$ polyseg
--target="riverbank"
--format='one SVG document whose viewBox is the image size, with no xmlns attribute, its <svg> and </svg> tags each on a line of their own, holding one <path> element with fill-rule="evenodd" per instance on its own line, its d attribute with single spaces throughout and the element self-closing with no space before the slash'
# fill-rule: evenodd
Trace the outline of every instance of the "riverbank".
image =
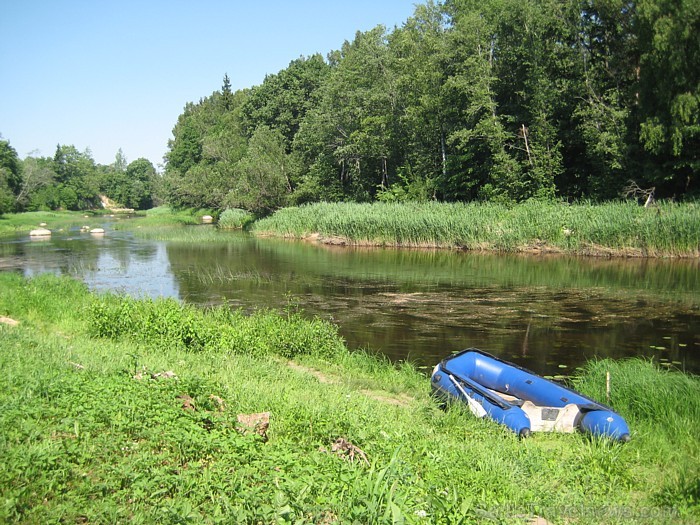
<svg viewBox="0 0 700 525">
<path fill-rule="evenodd" d="M 695 377 L 657 369 L 646 361 L 598 362 L 581 371 L 577 383 L 583 392 L 603 400 L 606 372 L 611 371 L 612 405 L 629 421 L 633 440 L 625 446 L 574 435 L 539 434 L 522 441 L 494 423 L 475 419 L 457 405 L 441 411 L 430 397 L 428 378 L 408 364 L 395 365 L 360 352 L 348 352 L 333 325 L 304 317 L 292 309 L 279 313 L 261 310 L 248 317 L 219 308 L 201 310 L 170 300 L 138 300 L 112 295 L 93 295 L 78 281 L 46 275 L 29 280 L 8 273 L 0 274 L 0 316 L 17 322 L 0 322 L 0 433 L 5 457 L 0 466 L 0 521 L 20 523 L 76 522 L 289 523 L 522 523 L 539 516 L 556 523 L 693 523 L 700 519 L 698 484 L 700 477 L 700 381 Z"/>
<path fill-rule="evenodd" d="M 86 211 L 82 212 L 68 211 L 38 211 L 34 212 L 12 213 L 0 215 L 0 237 L 4 235 L 11 235 L 24 232 L 28 233 L 32 230 L 37 228 L 42 227 L 55 231 L 89 225 L 91 221 L 95 222 L 104 220 L 105 212 L 95 211 Z"/>
<path fill-rule="evenodd" d="M 169 229 L 182 226 L 201 224 L 203 215 L 213 213 L 208 210 L 197 210 L 191 209 L 177 210 L 164 206 L 145 211 L 122 213 L 114 213 L 110 210 L 62 211 L 42 211 L 4 214 L 0 216 L 0 236 L 26 232 L 27 233 L 41 225 L 52 231 L 59 231 L 73 228 L 101 226 L 107 220 L 139 217 L 138 227 L 146 227 L 151 231 L 164 228 Z"/>
<path fill-rule="evenodd" d="M 138 213 L 137 223 L 123 222 L 114 227 L 121 229 L 141 229 L 140 235 L 163 239 L 182 238 L 181 226 L 202 224 L 202 216 L 213 215 L 221 230 L 246 228 L 255 235 L 297 239 L 333 245 L 444 249 L 505 253 L 556 254 L 608 257 L 659 258 L 700 258 L 700 203 L 694 201 L 685 203 L 661 202 L 648 209 L 633 202 L 563 204 L 532 202 L 509 206 L 487 203 L 320 203 L 282 209 L 268 217 L 256 220 L 250 213 L 239 210 L 225 210 L 219 215 L 210 210 L 176 210 L 165 206 Z M 50 229 L 75 227 L 90 219 L 104 217 L 101 212 L 31 212 L 0 216 L 0 235 L 30 230 L 45 222 Z"/>
<path fill-rule="evenodd" d="M 255 222 L 250 228 L 255 234 L 303 239 L 324 243 L 363 246 L 387 246 L 413 248 L 439 248 L 517 253 L 561 253 L 590 256 L 655 257 L 700 257 L 700 205 L 695 202 L 681 204 L 668 202 L 660 203 L 649 209 L 632 202 L 570 205 L 534 202 L 511 206 L 486 203 L 430 203 L 381 203 L 365 204 L 343 203 L 323 203 L 280 210 L 271 216 Z"/>
</svg>

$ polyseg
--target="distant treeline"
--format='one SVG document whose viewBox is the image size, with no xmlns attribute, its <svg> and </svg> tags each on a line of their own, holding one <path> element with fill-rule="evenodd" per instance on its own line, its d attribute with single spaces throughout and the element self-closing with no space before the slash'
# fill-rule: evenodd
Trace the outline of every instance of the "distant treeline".
<svg viewBox="0 0 700 525">
<path fill-rule="evenodd" d="M 57 145 L 54 157 L 37 157 L 29 156 L 22 160 L 8 140 L 0 140 L 0 213 L 63 209 L 72 210 L 85 210 L 102 206 L 100 195 L 107 196 L 121 207 L 137 209 L 147 209 L 153 206 L 155 190 L 160 180 L 150 160 L 141 158 L 128 164 L 121 150 L 117 152 L 114 163 L 106 166 L 95 163 L 89 150 L 80 153 L 74 146 Z"/>
<path fill-rule="evenodd" d="M 188 103 L 174 128 L 166 159 L 164 199 L 175 206 L 219 208 L 236 207 L 263 214 L 283 206 L 318 201 L 386 201 L 417 200 L 518 202 L 530 199 L 616 199 L 628 189 L 655 190 L 657 197 L 680 198 L 698 194 L 700 166 L 700 88 L 699 3 L 688 0 L 537 0 L 449 0 L 422 4 L 402 26 L 389 31 L 380 26 L 344 43 L 339 51 L 294 59 L 284 71 L 266 77 L 261 85 L 232 93 L 229 77 L 225 76 L 222 88 L 196 103 Z"/>
</svg>

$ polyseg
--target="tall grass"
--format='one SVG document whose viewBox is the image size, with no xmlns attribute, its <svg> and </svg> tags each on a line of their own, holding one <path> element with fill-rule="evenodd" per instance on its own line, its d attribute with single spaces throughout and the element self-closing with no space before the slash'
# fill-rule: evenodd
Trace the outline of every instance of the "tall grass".
<svg viewBox="0 0 700 525">
<path fill-rule="evenodd" d="M 261 310 L 248 317 L 239 311 L 232 311 L 226 307 L 215 307 L 206 312 L 173 299 L 133 299 L 126 296 L 103 295 L 90 306 L 88 317 L 89 333 L 96 337 L 106 337 L 119 340 L 125 338 L 135 342 L 190 351 L 218 351 L 251 355 L 273 354 L 288 357 L 309 353 L 319 356 L 331 356 L 344 347 L 334 325 L 318 319 L 303 319 L 299 313 L 291 312 L 284 317 L 273 311 Z"/>
<path fill-rule="evenodd" d="M 636 428 L 636 438 L 650 450 L 650 458 L 658 465 L 673 463 L 679 468 L 663 480 L 656 500 L 671 507 L 681 501 L 689 501 L 700 506 L 700 440 L 696 434 L 700 420 L 700 378 L 661 368 L 650 361 L 635 359 L 624 361 L 605 360 L 589 361 L 581 376 L 576 379 L 577 388 L 595 398 L 605 400 L 609 373 L 611 388 L 610 396 L 612 405 L 627 417 L 632 428 Z"/>
<path fill-rule="evenodd" d="M 222 212 L 218 222 L 218 227 L 224 229 L 243 229 L 252 223 L 255 218 L 251 213 L 241 209 L 233 209 L 229 208 Z"/>
<path fill-rule="evenodd" d="M 20 321 L 16 327 L 0 323 L 0 523 L 324 523 L 431 524 L 522 523 L 539 515 L 554 523 L 697 523 L 700 518 L 698 495 L 698 378 L 659 370 L 644 361 L 596 362 L 584 371 L 577 386 L 604 402 L 605 371 L 613 377 L 612 403 L 630 422 L 634 439 L 624 445 L 577 435 L 540 434 L 523 441 L 493 422 L 475 419 L 458 404 L 442 412 L 430 397 L 429 380 L 409 365 L 396 365 L 364 353 L 349 353 L 329 325 L 317 325 L 294 312 L 264 312 L 246 318 L 230 311 L 190 309 L 174 301 L 137 301 L 119 296 L 94 296 L 77 282 L 49 276 L 28 280 L 9 274 L 0 274 L 0 314 Z M 237 415 L 270 412 L 267 440 L 240 427 Z M 354 446 L 355 456 L 332 447 L 340 437 Z"/>
<path fill-rule="evenodd" d="M 252 230 L 260 233 L 303 238 L 316 233 L 327 239 L 355 244 L 497 250 L 507 252 L 531 250 L 545 250 L 594 255 L 667 256 L 700 256 L 700 206 L 695 202 L 680 204 L 669 202 L 659 203 L 657 207 L 648 209 L 631 202 L 622 202 L 597 205 L 582 203 L 569 205 L 552 203 L 532 202 L 511 206 L 488 203 L 430 203 L 376 203 L 372 204 L 324 203 L 285 209 L 255 223 Z"/>
</svg>

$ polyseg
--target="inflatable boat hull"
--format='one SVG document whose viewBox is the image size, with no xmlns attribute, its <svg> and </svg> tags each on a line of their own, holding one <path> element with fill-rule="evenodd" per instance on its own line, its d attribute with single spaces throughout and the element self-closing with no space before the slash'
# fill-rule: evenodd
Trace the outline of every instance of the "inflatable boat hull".
<svg viewBox="0 0 700 525">
<path fill-rule="evenodd" d="M 432 389 L 439 398 L 463 401 L 477 417 L 488 417 L 507 427 L 520 436 L 525 437 L 532 432 L 547 431 L 571 432 L 578 431 L 626 442 L 630 439 L 629 427 L 622 417 L 610 408 L 558 383 L 551 381 L 523 368 L 476 349 L 471 348 L 446 358 L 435 367 L 431 377 Z"/>
</svg>

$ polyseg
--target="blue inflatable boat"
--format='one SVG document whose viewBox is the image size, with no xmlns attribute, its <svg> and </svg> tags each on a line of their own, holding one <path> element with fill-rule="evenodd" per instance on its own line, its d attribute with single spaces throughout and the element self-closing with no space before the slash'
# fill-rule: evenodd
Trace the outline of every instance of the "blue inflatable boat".
<svg viewBox="0 0 700 525">
<path fill-rule="evenodd" d="M 532 372 L 479 350 L 470 348 L 445 359 L 436 366 L 431 377 L 432 388 L 437 397 L 447 400 L 458 400 L 467 404 L 471 412 L 478 417 L 488 417 L 506 426 L 523 438 L 532 432 L 547 431 L 572 432 L 576 430 L 625 442 L 630 440 L 630 431 L 624 419 L 610 408 L 562 385 L 546 379 Z"/>
</svg>

